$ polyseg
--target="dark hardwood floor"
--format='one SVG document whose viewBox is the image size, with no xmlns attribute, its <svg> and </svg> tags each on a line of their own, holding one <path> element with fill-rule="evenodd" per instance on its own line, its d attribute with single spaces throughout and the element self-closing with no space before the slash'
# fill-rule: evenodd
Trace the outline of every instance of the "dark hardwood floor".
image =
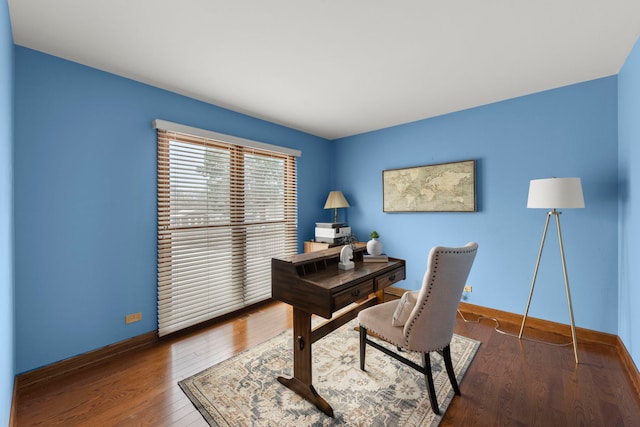
<svg viewBox="0 0 640 427">
<path fill-rule="evenodd" d="M 516 338 L 496 331 L 494 322 L 487 319 L 465 321 L 459 317 L 456 324 L 456 333 L 482 341 L 480 349 L 460 385 L 462 396 L 454 398 L 443 419 L 441 426 L 640 426 L 640 397 L 636 395 L 614 347 L 600 344 L 579 343 L 580 365 L 574 363 L 572 346 L 559 346 Z M 274 336 L 291 326 L 291 308 L 283 303 L 271 303 L 242 316 L 184 336 L 162 340 L 152 347 L 113 358 L 99 365 L 82 369 L 53 380 L 18 389 L 17 408 L 17 426 L 207 426 L 205 421 L 177 385 L 178 381 Z M 567 338 L 527 329 L 525 336 L 555 342 Z M 499 329 L 517 335 L 519 325 L 502 324 Z"/>
</svg>

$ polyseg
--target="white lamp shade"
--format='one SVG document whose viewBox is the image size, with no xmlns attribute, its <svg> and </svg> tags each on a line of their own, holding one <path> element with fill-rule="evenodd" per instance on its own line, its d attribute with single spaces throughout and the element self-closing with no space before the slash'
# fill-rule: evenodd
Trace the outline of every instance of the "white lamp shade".
<svg viewBox="0 0 640 427">
<path fill-rule="evenodd" d="M 543 208 L 547 209 L 566 208 L 585 208 L 581 182 L 581 178 L 550 178 L 544 179 L 530 180 L 527 208 Z"/>
<path fill-rule="evenodd" d="M 346 199 L 341 191 L 331 191 L 329 194 L 323 209 L 340 208 L 346 208 L 350 206 Z"/>
</svg>

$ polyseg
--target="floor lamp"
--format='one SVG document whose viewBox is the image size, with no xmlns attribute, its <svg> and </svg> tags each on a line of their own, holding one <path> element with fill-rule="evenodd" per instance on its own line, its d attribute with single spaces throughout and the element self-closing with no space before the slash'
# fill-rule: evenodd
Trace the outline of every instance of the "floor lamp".
<svg viewBox="0 0 640 427">
<path fill-rule="evenodd" d="M 538 208 L 553 209 L 548 211 L 532 281 L 528 299 L 518 338 L 521 338 L 525 325 L 533 293 L 534 287 L 551 215 L 555 216 L 559 241 L 559 245 L 571 326 L 572 341 L 576 365 L 578 362 L 577 343 L 572 305 L 564 251 L 559 216 L 561 212 L 557 211 L 558 208 L 585 208 L 580 178 L 551 178 L 532 180 L 530 182 L 527 208 Z"/>
</svg>

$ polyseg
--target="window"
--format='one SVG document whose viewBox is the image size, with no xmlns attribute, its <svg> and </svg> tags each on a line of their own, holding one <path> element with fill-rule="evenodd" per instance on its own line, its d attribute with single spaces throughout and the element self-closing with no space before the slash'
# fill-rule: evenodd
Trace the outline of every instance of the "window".
<svg viewBox="0 0 640 427">
<path fill-rule="evenodd" d="M 217 139 L 163 129 L 169 122 L 155 121 L 158 132 L 158 332 L 162 336 L 236 310 L 271 297 L 271 258 L 295 254 L 297 247 L 296 186 L 295 155 L 269 150 L 266 144 L 243 140 L 241 145 L 222 141 L 235 138 L 203 131 L 199 132 Z"/>
</svg>

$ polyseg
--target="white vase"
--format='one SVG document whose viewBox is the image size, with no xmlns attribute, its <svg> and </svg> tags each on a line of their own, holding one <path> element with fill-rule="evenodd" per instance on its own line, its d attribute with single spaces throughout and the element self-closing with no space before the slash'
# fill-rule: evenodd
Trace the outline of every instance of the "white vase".
<svg viewBox="0 0 640 427">
<path fill-rule="evenodd" d="M 378 255 L 382 254 L 382 250 L 383 246 L 381 240 L 380 242 L 377 238 L 373 238 L 367 242 L 367 252 L 372 255 Z"/>
</svg>

